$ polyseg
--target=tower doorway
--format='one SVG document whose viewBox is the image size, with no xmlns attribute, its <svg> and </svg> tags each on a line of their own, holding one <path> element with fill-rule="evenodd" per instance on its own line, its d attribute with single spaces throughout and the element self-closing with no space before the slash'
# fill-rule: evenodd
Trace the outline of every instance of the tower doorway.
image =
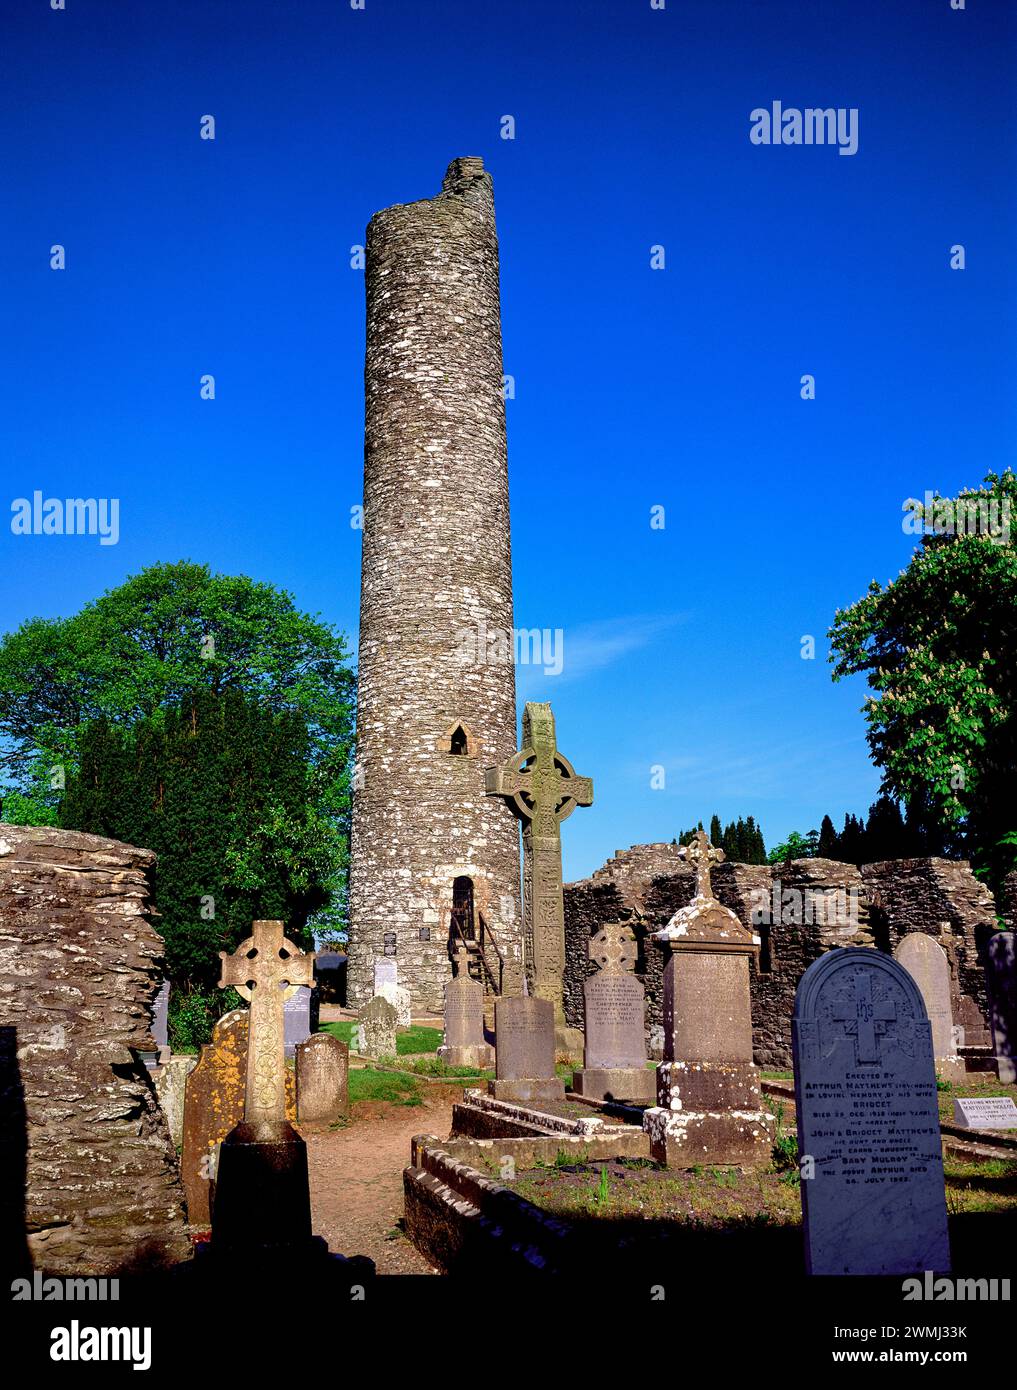
<svg viewBox="0 0 1017 1390">
<path fill-rule="evenodd" d="M 453 951 L 460 939 L 466 942 L 475 942 L 476 936 L 474 902 L 474 885 L 471 877 L 459 876 L 453 882 L 452 905 L 450 927 L 451 944 Z"/>
</svg>

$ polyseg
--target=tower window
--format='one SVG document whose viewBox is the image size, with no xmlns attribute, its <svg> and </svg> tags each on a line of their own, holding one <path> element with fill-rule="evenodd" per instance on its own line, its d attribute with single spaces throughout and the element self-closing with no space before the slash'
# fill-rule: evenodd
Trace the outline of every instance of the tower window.
<svg viewBox="0 0 1017 1390">
<path fill-rule="evenodd" d="M 454 756 L 473 757 L 475 750 L 474 739 L 467 725 L 460 721 L 450 727 L 438 741 L 439 750 Z"/>
</svg>

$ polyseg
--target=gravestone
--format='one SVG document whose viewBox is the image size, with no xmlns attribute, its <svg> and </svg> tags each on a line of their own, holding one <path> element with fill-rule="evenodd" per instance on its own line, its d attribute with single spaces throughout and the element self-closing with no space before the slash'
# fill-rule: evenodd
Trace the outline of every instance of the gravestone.
<svg viewBox="0 0 1017 1390">
<path fill-rule="evenodd" d="M 389 957 L 380 957 L 375 960 L 375 981 L 374 992 L 375 996 L 387 999 L 396 1009 L 398 1026 L 408 1027 L 412 1024 L 410 990 L 398 984 L 398 965 L 396 959 Z"/>
<path fill-rule="evenodd" d="M 170 992 L 170 982 L 167 978 L 162 984 L 153 1003 L 153 1019 L 151 1032 L 162 1061 L 169 1047 L 168 1028 L 168 1008 Z"/>
<path fill-rule="evenodd" d="M 623 922 L 608 924 L 589 941 L 589 955 L 599 968 L 584 984 L 585 1020 L 584 1067 L 573 1074 L 573 1091 L 586 1097 L 651 1104 L 655 1096 L 656 1076 L 646 1065 L 644 989 L 633 973 L 637 950 L 634 932 Z"/>
<path fill-rule="evenodd" d="M 651 938 L 670 954 L 663 975 L 664 1059 L 656 1070 L 657 1104 L 644 1112 L 643 1128 L 649 1135 L 652 1158 L 670 1167 L 687 1169 L 701 1164 L 764 1167 L 770 1164 L 776 1117 L 763 1108 L 758 1070 L 754 1064 L 748 960 L 758 953 L 759 942 L 713 894 L 709 868 L 725 857 L 702 832 L 679 853 L 697 868 L 697 895 Z"/>
<path fill-rule="evenodd" d="M 152 1070 L 151 1079 L 168 1127 L 174 1146 L 181 1146 L 183 1138 L 185 1096 L 187 1078 L 197 1063 L 198 1058 L 189 1054 L 170 1058 Z"/>
<path fill-rule="evenodd" d="M 309 986 L 299 986 L 294 990 L 293 995 L 283 1000 L 284 1044 L 284 1054 L 287 1060 L 294 1058 L 297 1044 L 311 1036 L 313 1031 L 312 1013 L 313 991 Z"/>
<path fill-rule="evenodd" d="M 524 934 L 533 970 L 533 994 L 553 1003 L 558 1051 L 578 1057 L 583 1041 L 577 1030 L 567 1028 L 564 1015 L 563 984 L 565 960 L 564 907 L 560 824 L 579 806 L 591 806 L 593 799 L 592 780 L 577 776 L 570 762 L 557 751 L 554 716 L 548 703 L 526 703 L 523 713 L 522 750 L 501 766 L 485 769 L 486 794 L 504 797 L 522 825 Z"/>
<path fill-rule="evenodd" d="M 957 1097 L 954 1101 L 954 1115 L 955 1123 L 966 1127 L 978 1129 L 1017 1129 L 1017 1107 L 1012 1097 L 981 1097 Z"/>
<path fill-rule="evenodd" d="M 807 1271 L 819 1275 L 900 1275 L 950 1271 L 950 1256 L 932 1035 L 921 994 L 911 975 L 894 959 L 870 948 L 834 948 L 812 963 L 798 984 L 792 1025 L 798 1141 Z"/>
<path fill-rule="evenodd" d="M 346 1044 L 329 1033 L 319 1032 L 296 1045 L 296 1092 L 298 1120 L 302 1123 L 334 1123 L 348 1113 L 348 1090 L 349 1050 Z"/>
<path fill-rule="evenodd" d="M 449 1066 L 482 1069 L 491 1067 L 494 1063 L 494 1049 L 486 1042 L 484 1034 L 484 998 L 482 985 L 468 975 L 466 968 L 466 951 L 460 947 L 456 954 L 459 973 L 445 985 L 444 1004 L 444 1031 L 443 1044 L 438 1050 L 438 1057 Z"/>
<path fill-rule="evenodd" d="M 1017 955 L 1014 931 L 996 931 L 989 936 L 986 946 L 986 977 L 992 1044 L 999 1080 L 1011 1084 L 1017 1082 Z"/>
<path fill-rule="evenodd" d="M 287 1094 L 290 1071 L 285 1064 L 283 1003 L 299 985 L 313 985 L 313 955 L 307 955 L 285 936 L 282 921 L 258 919 L 232 956 L 220 951 L 220 988 L 234 987 L 249 1003 L 249 1028 L 243 1118 L 222 1141 L 212 1211 L 212 1253 L 227 1258 L 310 1257 L 318 1246 L 312 1236 L 306 1144 L 287 1118 Z"/>
<path fill-rule="evenodd" d="M 361 1055 L 373 1058 L 396 1056 L 396 1029 L 398 1018 L 397 1011 L 391 1002 L 381 996 L 375 996 L 359 1014 L 356 1035 L 356 1051 Z"/>
<path fill-rule="evenodd" d="M 489 1093 L 497 1099 L 512 1101 L 547 1101 L 564 1099 L 564 1084 L 555 1074 L 555 1013 L 552 1001 L 533 997 L 504 997 L 497 1000 L 495 1006 L 496 1054 L 496 1078 L 488 1082 Z"/>
<path fill-rule="evenodd" d="M 921 932 L 912 932 L 902 938 L 894 951 L 894 957 L 910 974 L 921 992 L 931 1028 L 936 1069 L 947 1080 L 958 1080 L 967 1073 L 956 1047 L 951 1003 L 949 962 L 946 953 L 935 939 Z"/>
<path fill-rule="evenodd" d="M 230 1131 L 243 1120 L 248 1048 L 249 1010 L 239 1009 L 226 1013 L 214 1025 L 211 1042 L 202 1047 L 200 1057 L 187 1076 L 184 1088 L 181 1170 L 189 1221 L 193 1227 L 204 1228 L 210 1224 L 220 1145 Z M 286 1097 L 286 1116 L 292 1121 L 296 1120 L 295 1074 L 287 1068 Z"/>
</svg>

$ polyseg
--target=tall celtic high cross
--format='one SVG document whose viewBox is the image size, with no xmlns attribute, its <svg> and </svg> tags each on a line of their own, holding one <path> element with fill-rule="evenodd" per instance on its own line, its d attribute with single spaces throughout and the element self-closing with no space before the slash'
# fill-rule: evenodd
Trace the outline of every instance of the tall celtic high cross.
<svg viewBox="0 0 1017 1390">
<path fill-rule="evenodd" d="M 285 1071 L 283 1002 L 301 985 L 313 986 L 314 955 L 307 955 L 284 936 L 283 922 L 276 920 L 254 921 L 252 936 L 242 941 L 232 956 L 220 951 L 221 969 L 220 988 L 234 986 L 250 1004 L 249 1033 L 244 1118 L 251 1125 L 285 1123 Z"/>
<path fill-rule="evenodd" d="M 696 898 L 714 898 L 711 882 L 711 869 L 713 865 L 723 862 L 725 858 L 724 851 L 712 845 L 707 834 L 700 829 L 691 842 L 679 851 L 683 858 L 697 870 Z"/>
<path fill-rule="evenodd" d="M 501 766 L 486 769 L 486 793 L 504 797 L 523 824 L 523 901 L 524 935 L 531 952 L 535 996 L 552 1001 L 557 1025 L 564 1026 L 563 997 L 563 976 L 565 961 L 564 915 L 560 824 L 579 806 L 592 805 L 593 787 L 590 778 L 577 776 L 570 762 L 557 750 L 554 717 L 549 703 L 527 703 L 524 710 L 522 749 Z"/>
</svg>

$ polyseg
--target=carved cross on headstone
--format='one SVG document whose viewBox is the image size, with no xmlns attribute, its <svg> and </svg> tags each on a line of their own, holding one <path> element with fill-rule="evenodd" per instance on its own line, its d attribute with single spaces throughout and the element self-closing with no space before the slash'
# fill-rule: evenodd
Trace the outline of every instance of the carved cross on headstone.
<svg viewBox="0 0 1017 1390">
<path fill-rule="evenodd" d="M 549 703 L 527 703 L 524 710 L 522 750 L 500 767 L 486 768 L 486 794 L 504 797 L 523 824 L 523 898 L 524 932 L 531 954 L 535 996 L 554 1003 L 556 1023 L 564 1026 L 563 983 L 565 955 L 560 823 L 579 806 L 589 806 L 593 800 L 592 780 L 577 776 L 570 762 L 557 751 L 554 718 Z"/>
<path fill-rule="evenodd" d="M 691 842 L 679 851 L 682 858 L 697 870 L 696 897 L 714 898 L 710 876 L 712 866 L 723 862 L 725 858 L 724 851 L 712 845 L 707 834 L 700 829 Z"/>
<path fill-rule="evenodd" d="M 868 971 L 857 971 L 854 976 L 854 997 L 851 1002 L 839 1001 L 834 1004 L 832 1018 L 836 1021 L 845 1023 L 845 1032 L 855 1040 L 856 1063 L 877 1063 L 881 1060 L 880 1055 L 879 1038 L 885 1034 L 887 1024 L 896 1020 L 896 1006 L 892 1000 L 877 1000 L 873 998 L 872 977 Z"/>
<path fill-rule="evenodd" d="M 630 927 L 621 922 L 605 924 L 603 928 L 589 940 L 589 958 L 598 966 L 601 973 L 619 973 L 633 971 L 637 956 L 637 947 L 634 933 Z"/>
<path fill-rule="evenodd" d="M 220 988 L 234 986 L 250 1004 L 249 1034 L 244 1119 L 252 1125 L 285 1123 L 285 1069 L 283 1001 L 294 994 L 299 985 L 313 986 L 314 956 L 306 954 L 284 936 L 283 922 L 275 920 L 260 920 L 253 923 L 252 936 L 242 941 L 232 956 L 220 951 L 221 969 Z"/>
</svg>

